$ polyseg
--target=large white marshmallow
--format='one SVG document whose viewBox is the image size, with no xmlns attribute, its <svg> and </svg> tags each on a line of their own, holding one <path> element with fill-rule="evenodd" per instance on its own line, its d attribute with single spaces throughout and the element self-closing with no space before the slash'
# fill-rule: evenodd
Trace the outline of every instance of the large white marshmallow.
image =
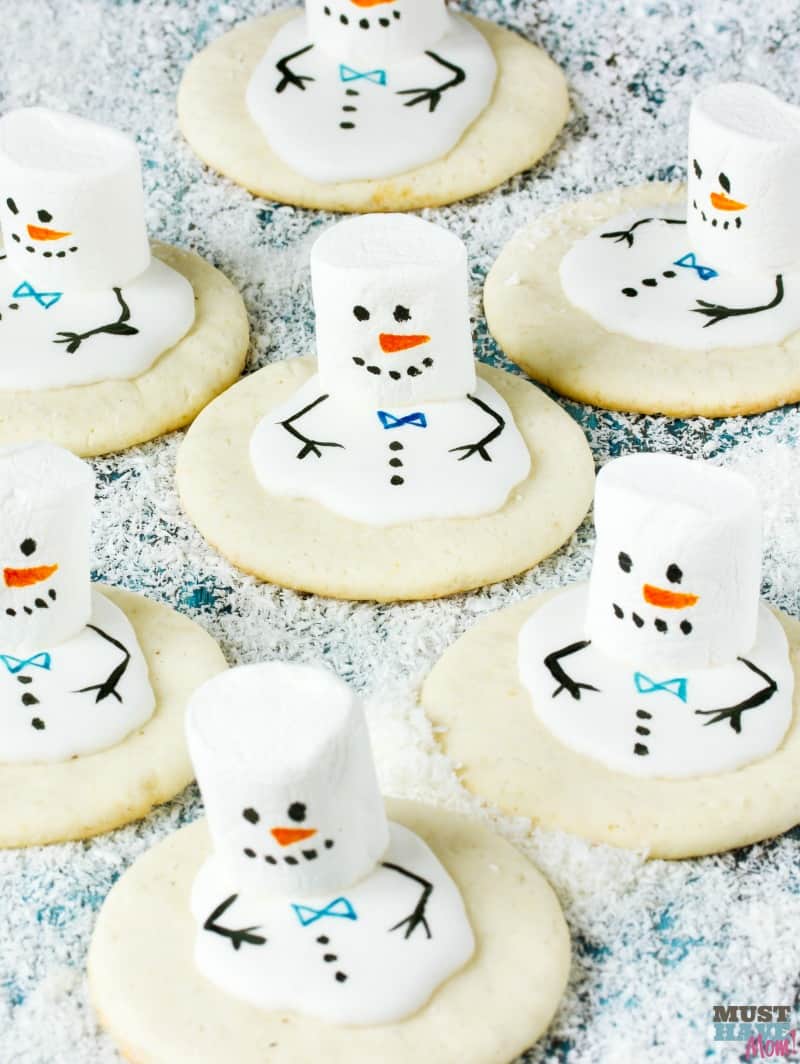
<svg viewBox="0 0 800 1064">
<path fill-rule="evenodd" d="M 36 286 L 59 292 L 88 291 L 124 286 L 143 273 L 151 261 L 144 217 L 144 200 L 139 156 L 134 142 L 122 133 L 72 115 L 40 107 L 11 111 L 0 120 L 0 221 L 6 254 L 25 279 Z"/>
<path fill-rule="evenodd" d="M 90 527 L 95 479 L 89 466 L 61 448 L 46 442 L 0 450 L 0 652 L 47 651 L 79 633 L 91 617 L 90 552 Z"/>
<path fill-rule="evenodd" d="M 311 264 L 320 381 L 325 392 L 379 403 L 396 404 L 462 398 L 475 387 L 475 371 L 469 312 L 467 254 L 463 242 L 440 227 L 407 214 L 366 215 L 341 222 L 325 232 L 312 247 Z"/>
<path fill-rule="evenodd" d="M 763 88 L 745 83 L 720 84 L 702 93 L 693 104 L 690 117 L 689 148 L 688 218 L 690 245 L 714 269 L 747 275 L 785 270 L 800 265 L 800 213 L 797 209 L 797 176 L 800 171 L 800 109 L 787 104 Z"/>
<path fill-rule="evenodd" d="M 232 669 L 207 682 L 191 698 L 187 719 L 189 749 L 203 796 L 215 849 L 242 890 L 273 895 L 298 896 L 345 889 L 372 872 L 389 845 L 388 825 L 375 774 L 365 720 L 359 702 L 347 685 L 325 669 L 271 662 Z"/>
<path fill-rule="evenodd" d="M 449 31 L 452 19 L 443 0 L 306 0 L 306 14 L 309 38 L 337 58 L 353 62 L 374 64 L 397 63 L 434 47 Z"/>
<path fill-rule="evenodd" d="M 704 463 L 662 454 L 636 454 L 612 461 L 598 475 L 595 502 L 596 547 L 587 609 L 587 635 L 598 650 L 635 668 L 671 666 L 684 670 L 731 663 L 752 649 L 757 634 L 761 565 L 761 510 L 755 489 L 743 477 Z"/>
</svg>

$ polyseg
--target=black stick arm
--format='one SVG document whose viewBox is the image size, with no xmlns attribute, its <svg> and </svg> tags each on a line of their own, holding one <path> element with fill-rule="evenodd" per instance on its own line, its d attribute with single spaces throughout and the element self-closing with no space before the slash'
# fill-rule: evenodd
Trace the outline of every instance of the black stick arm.
<svg viewBox="0 0 800 1064">
<path fill-rule="evenodd" d="M 391 933 L 405 927 L 405 939 L 409 939 L 417 927 L 421 925 L 425 931 L 428 939 L 433 938 L 425 915 L 428 902 L 434 890 L 433 885 L 422 877 L 396 864 L 385 862 L 381 866 L 414 882 L 422 889 L 416 907 L 410 915 L 389 929 Z"/>
<path fill-rule="evenodd" d="M 203 926 L 205 930 L 230 940 L 234 949 L 238 951 L 243 944 L 258 946 L 264 945 L 268 941 L 265 937 L 252 933 L 260 929 L 258 925 L 251 927 L 236 930 L 228 928 L 218 922 L 236 901 L 239 895 L 234 894 L 221 903 L 208 917 Z"/>
<path fill-rule="evenodd" d="M 312 82 L 316 80 L 312 77 L 300 75 L 292 70 L 290 64 L 301 56 L 312 50 L 314 45 L 310 44 L 280 59 L 276 64 L 276 69 L 281 76 L 281 80 L 276 87 L 275 92 L 279 94 L 283 93 L 287 87 L 292 86 L 305 92 L 305 82 Z"/>
<path fill-rule="evenodd" d="M 322 457 L 321 448 L 336 448 L 343 449 L 343 445 L 336 442 L 325 442 L 311 439 L 294 426 L 299 421 L 330 398 L 329 394 L 324 394 L 290 417 L 279 423 L 287 432 L 304 445 L 297 455 L 298 460 L 303 460 L 311 454 L 318 458 Z"/>
<path fill-rule="evenodd" d="M 615 243 L 620 243 L 625 242 L 629 248 L 634 246 L 635 237 L 634 234 L 639 227 L 645 225 L 658 221 L 668 224 L 675 225 L 686 225 L 686 219 L 680 219 L 649 217 L 634 222 L 627 230 L 615 231 L 601 234 L 603 239 L 613 239 Z"/>
<path fill-rule="evenodd" d="M 778 690 L 777 682 L 767 673 L 745 658 L 739 656 L 738 660 L 742 663 L 752 672 L 764 681 L 764 686 L 755 693 L 742 701 L 732 706 L 714 710 L 695 710 L 696 715 L 709 717 L 704 726 L 720 723 L 727 720 L 734 731 L 740 735 L 742 728 L 742 717 L 745 712 L 760 707 L 770 700 Z"/>
<path fill-rule="evenodd" d="M 428 103 L 430 113 L 434 112 L 438 106 L 444 93 L 460 85 L 466 81 L 466 73 L 462 68 L 432 51 L 428 51 L 424 53 L 441 67 L 448 71 L 452 76 L 437 86 L 429 88 L 413 88 L 398 91 L 397 95 L 405 95 L 414 97 L 405 103 L 405 107 L 411 107 L 421 103 Z"/>
<path fill-rule="evenodd" d="M 131 659 L 131 655 L 128 649 L 118 640 L 95 625 L 90 624 L 86 627 L 93 631 L 101 638 L 121 652 L 122 659 L 101 683 L 88 686 L 74 693 L 98 692 L 95 702 L 99 703 L 112 695 L 119 703 L 123 701 L 117 690 L 118 686 L 128 669 Z"/>
<path fill-rule="evenodd" d="M 733 308 L 697 299 L 698 306 L 691 311 L 706 317 L 709 319 L 702 328 L 707 328 L 729 318 L 755 315 L 774 309 L 783 302 L 785 295 L 785 289 L 783 277 L 780 273 L 775 279 L 776 292 L 771 301 L 761 305 L 743 308 Z"/>
<path fill-rule="evenodd" d="M 75 354 L 83 342 L 94 336 L 103 334 L 121 336 L 130 336 L 137 335 L 139 331 L 136 327 L 129 325 L 131 314 L 130 308 L 124 298 L 120 288 L 115 287 L 113 291 L 121 312 L 116 320 L 83 333 L 63 331 L 57 333 L 57 338 L 52 342 L 67 345 L 67 354 Z"/>
<path fill-rule="evenodd" d="M 464 452 L 458 460 L 462 461 L 469 458 L 477 453 L 484 461 L 491 462 L 492 460 L 487 448 L 493 442 L 502 434 L 506 427 L 506 421 L 500 414 L 479 398 L 469 395 L 468 399 L 491 418 L 494 426 L 483 438 L 475 443 L 461 446 L 450 449 L 449 453 Z"/>
<path fill-rule="evenodd" d="M 561 664 L 562 659 L 573 655 L 585 649 L 591 644 L 591 640 L 584 640 L 569 645 L 548 655 L 544 660 L 544 664 L 557 684 L 559 685 L 551 697 L 555 698 L 565 690 L 576 700 L 580 700 L 582 690 L 598 692 L 598 688 L 588 684 L 579 683 L 572 679 Z"/>
</svg>

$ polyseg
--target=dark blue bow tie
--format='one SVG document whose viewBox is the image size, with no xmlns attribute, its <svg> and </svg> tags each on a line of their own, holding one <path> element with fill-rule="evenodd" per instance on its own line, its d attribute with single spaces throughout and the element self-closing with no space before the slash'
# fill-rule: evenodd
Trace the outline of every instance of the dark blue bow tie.
<svg viewBox="0 0 800 1064">
<path fill-rule="evenodd" d="M 424 429 L 427 428 L 427 418 L 423 412 L 417 412 L 404 416 L 397 416 L 385 411 L 378 411 L 377 415 L 384 429 L 389 430 L 406 426 L 416 426 Z"/>
</svg>

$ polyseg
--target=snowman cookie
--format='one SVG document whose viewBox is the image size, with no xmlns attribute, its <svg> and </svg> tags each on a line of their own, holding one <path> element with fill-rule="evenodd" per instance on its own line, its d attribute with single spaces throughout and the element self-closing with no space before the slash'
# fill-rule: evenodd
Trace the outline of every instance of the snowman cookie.
<svg viewBox="0 0 800 1064">
<path fill-rule="evenodd" d="M 597 544 L 590 581 L 498 613 L 458 642 L 434 669 L 423 690 L 423 704 L 442 731 L 447 752 L 463 766 L 466 785 L 516 813 L 530 815 L 544 826 L 572 831 L 598 842 L 648 849 L 653 856 L 678 857 L 717 852 L 778 834 L 796 823 L 800 728 L 797 723 L 795 675 L 800 626 L 761 603 L 761 514 L 756 492 L 746 480 L 731 472 L 669 455 L 639 454 L 612 461 L 598 476 L 595 509 Z M 476 725 L 490 711 L 491 731 Z"/>
<path fill-rule="evenodd" d="M 528 1047 L 544 1030 L 564 989 L 569 955 L 567 932 L 556 900 L 537 873 L 508 847 L 469 822 L 409 803 L 396 805 L 398 820 L 389 819 L 378 789 L 363 712 L 350 688 L 324 669 L 276 663 L 237 668 L 207 683 L 192 698 L 187 720 L 189 743 L 209 822 L 183 831 L 145 857 L 113 891 L 100 916 L 89 956 L 90 993 L 102 1021 L 122 1047 L 137 1046 L 137 1057 L 154 1061 L 218 1060 L 222 1039 L 229 1059 L 253 1061 L 272 1042 L 275 1060 L 398 1061 L 444 1053 L 444 1059 L 505 1063 Z M 473 1033 L 486 1018 L 484 992 L 490 987 L 493 1038 Z"/>
<path fill-rule="evenodd" d="M 571 418 L 528 383 L 497 370 L 476 371 L 470 330 L 466 250 L 459 239 L 430 223 L 406 215 L 375 215 L 350 219 L 326 231 L 313 246 L 311 262 L 319 362 L 301 359 L 266 367 L 216 401 L 190 431 L 178 457 L 178 482 L 183 504 L 205 537 L 242 569 L 273 582 L 338 597 L 385 600 L 433 597 L 478 586 L 523 571 L 560 546 L 580 523 L 590 502 L 593 480 L 592 459 L 583 435 Z"/>
<path fill-rule="evenodd" d="M 187 423 L 209 400 L 238 376 L 247 351 L 248 329 L 241 298 L 218 272 L 190 253 L 150 244 L 146 234 L 140 159 L 129 137 L 78 117 L 41 108 L 11 111 L 0 119 L 0 232 L 0 351 L 0 444 L 44 437 L 86 456 L 127 447 Z"/>
<path fill-rule="evenodd" d="M 700 94 L 690 110 L 688 187 L 653 185 L 608 193 L 568 207 L 515 238 L 499 257 L 486 283 L 485 304 L 491 332 L 510 356 L 534 376 L 567 395 L 610 408 L 682 416 L 727 416 L 769 409 L 800 398 L 800 226 L 794 206 L 795 175 L 800 164 L 800 112 L 758 86 L 737 83 L 716 86 Z"/>
<path fill-rule="evenodd" d="M 0 534 L 0 787 L 4 795 L 0 817 L 0 846 L 23 845 L 84 837 L 137 818 L 184 787 L 192 777 L 180 729 L 182 708 L 193 685 L 224 668 L 224 660 L 207 635 L 174 613 L 131 594 L 91 586 L 89 542 L 94 480 L 89 466 L 53 444 L 41 443 L 0 450 L 0 496 L 3 518 Z"/>
<path fill-rule="evenodd" d="M 259 195 L 308 207 L 347 211 L 402 210 L 449 203 L 492 187 L 534 164 L 546 152 L 568 116 L 566 84 L 558 67 L 539 49 L 506 29 L 455 13 L 441 0 L 307 0 L 304 11 L 293 9 L 247 23 L 218 40 L 193 60 L 184 77 L 179 98 L 179 119 L 186 138 L 204 161 Z"/>
</svg>

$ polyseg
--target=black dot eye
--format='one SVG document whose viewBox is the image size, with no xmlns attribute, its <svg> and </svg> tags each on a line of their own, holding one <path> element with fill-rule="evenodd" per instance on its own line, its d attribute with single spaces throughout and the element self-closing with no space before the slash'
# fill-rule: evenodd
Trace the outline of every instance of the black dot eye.
<svg viewBox="0 0 800 1064">
<path fill-rule="evenodd" d="M 411 318 L 411 314 L 409 309 L 401 305 L 396 305 L 394 312 L 394 320 L 399 323 L 404 322 L 408 322 Z"/>
<path fill-rule="evenodd" d="M 27 557 L 31 555 L 36 551 L 37 547 L 35 540 L 27 537 L 20 545 L 21 552 Z"/>
<path fill-rule="evenodd" d="M 673 563 L 668 568 L 666 572 L 667 579 L 672 583 L 677 584 L 681 583 L 683 576 L 683 572 L 677 564 Z"/>
<path fill-rule="evenodd" d="M 46 224 L 52 222 L 53 217 L 48 211 L 44 210 L 39 210 L 37 213 L 38 220 Z"/>
<path fill-rule="evenodd" d="M 11 197 L 6 200 L 6 205 L 12 214 L 16 215 L 19 213 L 18 208 L 15 202 Z"/>
<path fill-rule="evenodd" d="M 633 566 L 632 558 L 625 552 L 620 552 L 618 556 L 618 563 L 623 572 L 630 573 Z"/>
<path fill-rule="evenodd" d="M 255 825 L 260 821 L 260 817 L 257 811 L 252 808 L 248 808 L 243 811 L 242 816 L 250 823 Z"/>
<path fill-rule="evenodd" d="M 306 804 L 295 802 L 288 808 L 288 816 L 292 821 L 300 823 L 304 822 L 306 818 Z"/>
<path fill-rule="evenodd" d="M 723 173 L 719 173 L 719 181 L 721 186 L 726 193 L 730 193 L 731 189 L 731 183 L 728 177 Z"/>
<path fill-rule="evenodd" d="M 358 321 L 363 322 L 370 319 L 370 313 L 366 308 L 360 305 L 358 305 L 353 308 L 353 313 Z"/>
<path fill-rule="evenodd" d="M 697 178 L 700 179 L 702 178 L 702 169 L 700 165 L 696 159 L 693 162 L 693 166 L 694 172 Z"/>
</svg>

